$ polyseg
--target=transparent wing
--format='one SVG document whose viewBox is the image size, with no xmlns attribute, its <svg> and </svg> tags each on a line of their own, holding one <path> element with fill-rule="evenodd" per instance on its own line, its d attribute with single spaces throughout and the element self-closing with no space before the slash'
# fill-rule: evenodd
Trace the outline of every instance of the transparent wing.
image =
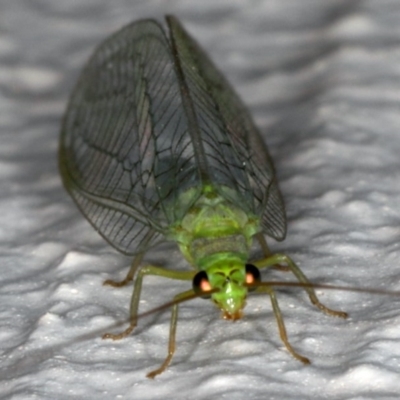
<svg viewBox="0 0 400 400">
<path fill-rule="evenodd" d="M 223 76 L 216 68 L 198 44 L 189 36 L 176 18 L 169 16 L 167 20 L 171 33 L 172 46 L 176 49 L 176 60 L 183 72 L 183 79 L 186 83 L 193 105 L 201 138 L 202 150 L 208 169 L 209 178 L 224 197 L 261 218 L 263 231 L 278 240 L 282 240 L 286 233 L 286 219 L 283 201 L 278 187 L 272 162 L 262 138 L 254 124 L 249 113 L 237 95 Z"/>
<path fill-rule="evenodd" d="M 169 225 L 182 218 L 201 192 L 201 185 L 192 142 L 188 134 L 187 121 L 181 101 L 180 87 L 176 74 L 170 45 L 162 29 L 154 20 L 143 20 L 127 26 L 108 39 L 97 49 L 85 68 L 71 97 L 63 123 L 59 156 L 60 169 L 64 184 L 82 212 L 99 233 L 112 245 L 126 254 L 138 253 L 161 240 Z M 173 207 L 182 191 L 186 195 L 180 198 L 179 207 Z"/>
</svg>

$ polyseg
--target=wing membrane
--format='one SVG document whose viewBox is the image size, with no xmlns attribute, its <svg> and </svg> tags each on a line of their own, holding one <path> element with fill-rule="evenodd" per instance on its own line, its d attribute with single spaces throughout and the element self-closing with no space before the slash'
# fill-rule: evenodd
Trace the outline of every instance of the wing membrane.
<svg viewBox="0 0 400 400">
<path fill-rule="evenodd" d="M 170 225 L 180 221 L 201 194 L 203 184 L 210 183 L 226 198 L 252 214 L 262 217 L 263 232 L 279 240 L 285 236 L 286 224 L 283 205 L 275 177 L 273 166 L 262 139 L 254 125 L 248 112 L 236 94 L 199 46 L 189 36 L 175 18 L 168 16 L 172 44 L 168 41 L 163 30 L 155 20 L 145 20 L 128 25 L 101 44 L 87 64 L 71 97 L 63 123 L 60 146 L 60 169 L 64 184 L 83 213 L 96 230 L 114 247 L 127 254 L 139 253 L 163 239 Z"/>
<path fill-rule="evenodd" d="M 199 195 L 201 188 L 193 146 L 187 131 L 187 120 L 182 106 L 179 86 L 169 44 L 163 30 L 155 21 L 145 20 L 127 26 L 104 42 L 95 52 L 83 72 L 71 98 L 63 124 L 60 148 L 60 167 L 64 184 L 85 216 L 106 240 L 119 250 L 127 254 L 137 253 L 160 240 L 170 224 L 182 218 Z M 186 191 L 185 201 L 176 208 L 177 198 L 182 191 Z"/>
<path fill-rule="evenodd" d="M 264 232 L 278 240 L 282 240 L 286 233 L 286 220 L 284 206 L 276 180 L 273 164 L 262 138 L 254 124 L 249 113 L 237 95 L 223 76 L 217 69 L 197 43 L 189 36 L 176 18 L 171 16 L 166 18 L 171 31 L 172 41 L 178 55 L 177 59 L 181 66 L 186 83 L 193 102 L 202 141 L 204 154 L 207 161 L 210 180 L 216 184 L 216 188 L 220 190 L 220 194 L 237 204 L 258 216 L 262 216 L 262 225 Z"/>
</svg>

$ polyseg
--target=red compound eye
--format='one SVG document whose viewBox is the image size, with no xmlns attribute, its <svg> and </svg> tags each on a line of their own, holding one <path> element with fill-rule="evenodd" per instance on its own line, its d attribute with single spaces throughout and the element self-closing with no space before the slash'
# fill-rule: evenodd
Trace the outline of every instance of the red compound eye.
<svg viewBox="0 0 400 400">
<path fill-rule="evenodd" d="M 211 297 L 212 296 L 208 293 L 212 290 L 212 288 L 209 282 L 207 274 L 205 271 L 200 271 L 194 276 L 192 285 L 195 293 L 201 295 L 201 298 L 205 298 L 206 299 Z"/>
<path fill-rule="evenodd" d="M 251 285 L 260 282 L 261 278 L 260 272 L 258 268 L 251 264 L 246 264 L 245 269 L 246 267 L 246 284 Z M 256 287 L 249 287 L 249 291 L 252 291 L 256 289 Z"/>
</svg>

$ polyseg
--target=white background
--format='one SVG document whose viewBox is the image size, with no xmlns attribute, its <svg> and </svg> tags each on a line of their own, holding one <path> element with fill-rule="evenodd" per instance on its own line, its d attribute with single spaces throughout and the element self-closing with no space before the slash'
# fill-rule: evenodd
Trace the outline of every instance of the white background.
<svg viewBox="0 0 400 400">
<path fill-rule="evenodd" d="M 66 102 L 80 71 L 95 46 L 108 35 L 130 21 L 146 17 L 162 18 L 165 13 L 174 13 L 223 70 L 248 105 L 270 148 L 287 208 L 289 226 L 287 239 L 280 244 L 269 241 L 271 249 L 288 253 L 313 282 L 400 290 L 400 2 L 396 0 L 266 0 L 254 1 L 184 0 L 108 1 L 2 0 L 0 19 L 0 285 L 0 399 L 233 399 L 398 399 L 400 391 L 400 298 L 318 289 L 321 300 L 328 306 L 347 311 L 351 317 L 346 321 L 324 315 L 311 305 L 302 290 L 280 290 L 278 296 L 293 348 L 313 361 L 308 367 L 293 359 L 281 343 L 268 298 L 250 296 L 244 320 L 231 323 L 219 319 L 219 313 L 208 301 L 196 300 L 181 306 L 176 353 L 170 368 L 154 381 L 145 378 L 145 373 L 159 366 L 166 355 L 170 312 L 155 314 L 141 320 L 135 334 L 119 342 L 101 341 L 100 335 L 127 318 L 131 288 L 115 289 L 102 286 L 102 280 L 123 278 L 130 260 L 114 251 L 92 230 L 62 187 L 57 168 L 57 147 L 60 125 Z M 178 292 L 187 289 L 187 284 L 150 277 L 145 283 L 140 310 L 149 309 L 170 300 Z M 174 245 L 151 250 L 145 261 L 171 268 L 186 268 L 185 262 Z M 289 279 L 288 274 L 275 273 L 265 279 Z"/>
</svg>

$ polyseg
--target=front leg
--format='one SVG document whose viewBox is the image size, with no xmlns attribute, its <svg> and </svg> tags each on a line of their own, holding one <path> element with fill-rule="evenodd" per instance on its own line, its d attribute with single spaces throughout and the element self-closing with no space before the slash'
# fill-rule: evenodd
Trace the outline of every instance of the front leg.
<svg viewBox="0 0 400 400">
<path fill-rule="evenodd" d="M 158 375 L 165 371 L 169 365 L 175 352 L 176 346 L 176 330 L 177 326 L 178 310 L 179 304 L 175 303 L 173 306 L 171 316 L 169 337 L 168 354 L 166 358 L 162 364 L 159 368 L 150 372 L 146 376 L 149 378 L 154 379 Z M 178 302 L 178 301 L 187 297 L 194 294 L 194 290 L 189 290 L 174 296 L 174 302 Z"/>
<path fill-rule="evenodd" d="M 159 276 L 171 279 L 180 280 L 192 280 L 196 272 L 190 271 L 171 271 L 161 267 L 153 266 L 143 266 L 139 271 L 134 286 L 134 288 L 131 300 L 130 313 L 130 323 L 129 327 L 122 332 L 117 334 L 107 333 L 102 336 L 103 339 L 119 340 L 126 337 L 133 331 L 137 324 L 137 319 L 139 303 L 141 294 L 143 281 L 144 277 L 148 275 Z"/>
<path fill-rule="evenodd" d="M 299 281 L 300 283 L 311 284 L 311 283 L 300 269 L 288 255 L 278 253 L 257 261 L 253 263 L 256 267 L 260 268 L 266 268 L 271 267 L 277 264 L 285 263 Z M 342 318 L 347 318 L 347 313 L 340 311 L 333 310 L 327 307 L 320 302 L 313 288 L 311 287 L 303 287 L 307 292 L 312 303 L 322 311 L 326 314 Z"/>
</svg>

